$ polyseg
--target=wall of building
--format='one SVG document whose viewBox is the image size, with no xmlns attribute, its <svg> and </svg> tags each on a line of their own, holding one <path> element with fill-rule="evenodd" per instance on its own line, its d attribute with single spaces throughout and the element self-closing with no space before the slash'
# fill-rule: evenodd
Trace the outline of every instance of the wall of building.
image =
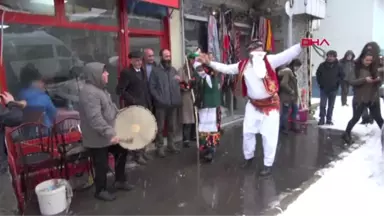
<svg viewBox="0 0 384 216">
<path fill-rule="evenodd" d="M 383 50 L 384 48 L 384 30 L 383 26 L 384 18 L 384 1 L 382 0 L 374 0 L 373 13 L 373 40 L 379 43 L 380 46 Z"/>
<path fill-rule="evenodd" d="M 175 10 L 172 11 L 172 12 L 170 20 L 170 46 L 172 54 L 172 60 L 173 66 L 177 69 L 181 67 L 183 63 L 182 64 L 183 59 L 182 46 L 182 35 L 180 10 Z"/>
<path fill-rule="evenodd" d="M 374 0 L 338 0 L 336 1 L 328 1 L 327 6 L 327 15 L 325 19 L 321 21 L 319 29 L 313 33 L 314 38 L 327 39 L 330 43 L 330 47 L 322 47 L 326 50 L 334 49 L 338 52 L 339 57 L 343 56 L 347 50 L 351 50 L 356 53 L 360 52 L 366 42 L 373 40 L 373 33 L 372 29 L 374 28 L 373 16 Z M 316 70 L 318 66 L 324 59 L 314 53 L 312 57 L 313 67 Z"/>
</svg>

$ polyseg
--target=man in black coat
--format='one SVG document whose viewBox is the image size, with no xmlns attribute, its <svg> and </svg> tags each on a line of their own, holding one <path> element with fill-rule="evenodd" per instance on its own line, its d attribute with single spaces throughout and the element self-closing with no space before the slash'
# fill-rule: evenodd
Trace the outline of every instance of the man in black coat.
<svg viewBox="0 0 384 216">
<path fill-rule="evenodd" d="M 344 79 L 344 75 L 343 70 L 337 59 L 337 52 L 333 50 L 329 50 L 326 55 L 327 57 L 326 61 L 321 63 L 318 68 L 316 73 L 316 77 L 318 84 L 320 88 L 320 118 L 318 124 L 321 125 L 327 124 L 329 125 L 333 125 L 332 119 L 334 106 L 337 93 L 340 85 Z"/>
<path fill-rule="evenodd" d="M 143 68 L 142 59 L 142 53 L 138 51 L 134 51 L 129 54 L 130 64 L 128 68 L 123 69 L 120 75 L 117 88 L 116 89 L 116 93 L 122 97 L 124 103 L 124 107 L 128 107 L 133 105 L 137 105 L 142 106 L 152 111 L 152 99 L 149 90 L 147 74 Z M 145 149 L 143 149 L 138 151 L 134 151 L 134 160 L 139 164 L 144 165 L 148 163 L 146 162 L 152 158 L 146 153 Z"/>
<path fill-rule="evenodd" d="M 22 123 L 23 119 L 23 114 L 22 110 L 26 105 L 26 101 L 15 101 L 12 95 L 7 92 L 3 92 L 5 93 L 0 94 L 1 99 L 5 105 L 0 104 L 0 175 L 5 173 L 7 169 L 8 165 L 7 160 L 7 150 L 5 144 L 5 127 L 13 127 L 17 126 Z"/>
</svg>

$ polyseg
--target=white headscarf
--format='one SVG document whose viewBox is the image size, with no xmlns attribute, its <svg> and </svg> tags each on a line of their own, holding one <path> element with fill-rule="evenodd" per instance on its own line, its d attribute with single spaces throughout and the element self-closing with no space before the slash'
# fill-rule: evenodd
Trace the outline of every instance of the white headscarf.
<svg viewBox="0 0 384 216">
<path fill-rule="evenodd" d="M 203 65 L 201 63 L 196 61 L 193 65 L 194 68 L 201 78 L 206 80 L 207 83 L 210 88 L 212 88 L 212 84 L 211 77 L 207 74 L 206 74 L 204 70 L 201 71 L 197 71 L 197 68 Z"/>
</svg>

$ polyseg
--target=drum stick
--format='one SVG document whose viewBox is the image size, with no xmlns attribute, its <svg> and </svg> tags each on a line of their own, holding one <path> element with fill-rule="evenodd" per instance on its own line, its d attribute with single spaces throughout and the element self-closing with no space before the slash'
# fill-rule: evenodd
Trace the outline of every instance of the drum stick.
<svg viewBox="0 0 384 216">
<path fill-rule="evenodd" d="M 199 122 L 198 115 L 198 110 L 196 106 L 195 107 L 195 102 L 196 98 L 195 97 L 194 90 L 192 87 L 191 90 L 192 98 L 193 102 L 193 106 L 195 118 L 195 125 L 196 141 L 196 145 L 199 153 L 199 146 L 200 148 L 199 141 L 199 135 L 198 126 Z M 189 81 L 191 81 L 192 78 L 191 73 L 187 56 L 185 56 L 185 63 L 187 68 L 187 72 Z"/>
</svg>

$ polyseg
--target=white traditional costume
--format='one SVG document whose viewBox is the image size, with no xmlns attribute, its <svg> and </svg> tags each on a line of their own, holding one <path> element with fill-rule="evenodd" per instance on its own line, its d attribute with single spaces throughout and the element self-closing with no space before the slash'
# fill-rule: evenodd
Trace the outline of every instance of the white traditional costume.
<svg viewBox="0 0 384 216">
<path fill-rule="evenodd" d="M 243 60 L 238 63 L 228 65 L 216 62 L 210 62 L 209 66 L 219 72 L 227 74 L 237 74 L 236 85 L 235 92 L 240 90 L 243 96 L 249 98 L 245 108 L 245 115 L 243 125 L 243 152 L 246 160 L 253 159 L 256 145 L 256 139 L 255 134 L 259 133 L 262 134 L 264 154 L 264 166 L 271 167 L 274 162 L 279 133 L 280 111 L 280 103 L 278 93 L 278 81 L 275 69 L 280 66 L 288 63 L 298 56 L 302 50 L 300 44 L 298 44 L 278 54 L 272 55 L 266 55 L 266 52 L 255 51 L 250 53 L 252 57 L 248 59 Z"/>
</svg>

